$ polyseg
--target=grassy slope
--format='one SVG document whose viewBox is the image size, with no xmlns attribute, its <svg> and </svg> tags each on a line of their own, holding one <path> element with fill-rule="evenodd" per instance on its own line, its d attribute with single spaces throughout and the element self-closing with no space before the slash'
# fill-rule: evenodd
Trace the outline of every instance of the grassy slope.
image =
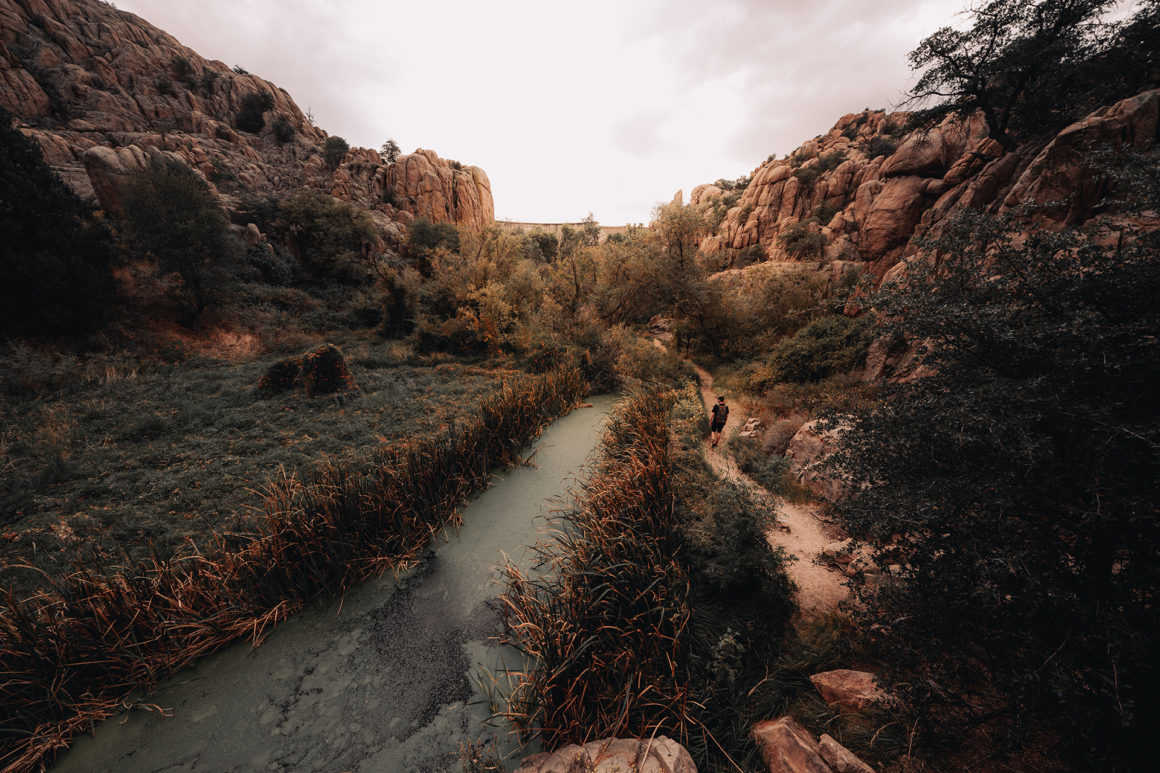
<svg viewBox="0 0 1160 773">
<path fill-rule="evenodd" d="M 4 454 L 0 498 L 0 565 L 28 562 L 56 578 L 93 546 L 123 560 L 124 550 L 137 559 L 154 549 L 165 558 L 191 539 L 205 551 L 216 535 L 253 533 L 260 500 L 258 493 L 273 474 L 307 472 L 324 460 L 345 457 L 388 439 L 429 433 L 464 415 L 496 388 L 507 371 L 460 364 L 416 365 L 394 363 L 368 346 L 348 359 L 361 389 L 342 397 L 307 398 L 299 392 L 264 396 L 254 386 L 275 356 L 240 362 L 193 360 L 178 364 L 122 364 L 104 369 L 92 383 L 0 402 Z M 0 584 L 25 592 L 44 580 L 32 571 L 0 568 Z"/>
</svg>

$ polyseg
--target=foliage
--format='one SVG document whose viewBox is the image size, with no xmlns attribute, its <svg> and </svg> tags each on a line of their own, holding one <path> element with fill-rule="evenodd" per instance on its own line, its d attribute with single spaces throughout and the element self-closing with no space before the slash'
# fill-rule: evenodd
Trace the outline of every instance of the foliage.
<svg viewBox="0 0 1160 773">
<path fill-rule="evenodd" d="M 108 232 L 92 215 L 91 210 L 59 180 L 44 161 L 36 144 L 12 127 L 12 114 L 0 107 L 0 230 L 4 235 L 0 242 L 0 327 L 3 336 L 56 336 L 81 337 L 102 323 L 103 311 L 114 290 L 109 266 L 111 254 Z"/>
<path fill-rule="evenodd" d="M 826 316 L 813 321 L 792 336 L 778 343 L 771 354 L 770 363 L 777 379 L 783 381 L 815 381 L 860 367 L 864 362 L 868 348 L 875 335 L 873 322 L 866 317 L 855 319 L 843 316 Z"/>
<path fill-rule="evenodd" d="M 973 26 L 965 31 L 944 27 L 925 39 L 910 55 L 911 66 L 922 74 L 910 93 L 911 103 L 935 102 L 920 114 L 920 118 L 934 120 L 951 112 L 965 116 L 981 109 L 992 136 L 1010 150 L 1021 136 L 1062 126 L 1096 107 L 1156 84 L 1157 66 L 1138 67 L 1138 63 L 1153 60 L 1160 46 L 1155 29 L 1160 7 L 1154 1 L 1143 3 L 1136 15 L 1117 25 L 1102 22 L 1100 18 L 1114 6 L 1113 0 L 1041 0 L 1029 3 L 1018 0 L 992 0 L 967 11 Z"/>
<path fill-rule="evenodd" d="M 331 136 L 325 141 L 323 151 L 323 157 L 327 167 L 332 170 L 337 169 L 344 159 L 350 148 L 346 140 L 338 136 Z"/>
<path fill-rule="evenodd" d="M 817 221 L 812 218 L 808 218 L 785 226 L 778 235 L 778 241 L 789 256 L 797 259 L 814 258 L 820 258 L 826 243 L 826 238 L 821 232 Z"/>
<path fill-rule="evenodd" d="M 235 127 L 239 130 L 254 134 L 260 133 L 265 125 L 264 113 L 274 107 L 274 98 L 269 92 L 260 91 L 244 94 L 240 101 L 240 109 L 235 119 Z"/>
<path fill-rule="evenodd" d="M 180 278 L 186 302 L 195 316 L 220 299 L 226 290 L 226 273 L 240 255 L 240 247 L 229 231 L 227 219 L 205 180 L 185 163 L 166 157 L 153 159 L 146 168 L 134 174 L 123 196 L 124 224 L 132 249 L 156 262 L 162 272 L 175 272 Z"/>
<path fill-rule="evenodd" d="M 805 190 L 812 190 L 814 185 L 821 175 L 823 171 L 819 163 L 800 166 L 794 170 L 793 175 Z"/>
<path fill-rule="evenodd" d="M 1129 770 L 1146 766 L 1142 753 L 1160 714 L 1155 654 L 1160 638 L 1155 607 L 1160 596 L 1159 454 L 1160 440 L 1155 385 L 1160 382 L 1160 312 L 1154 300 L 1160 290 L 1157 236 L 1118 226 L 1118 233 L 1045 232 L 1011 220 L 966 213 L 938 240 L 926 245 L 940 260 L 912 262 L 904 279 L 886 284 L 872 301 L 896 332 L 924 345 L 925 378 L 892 388 L 884 405 L 861 415 L 835 462 L 863 488 L 841 508 L 847 524 L 856 534 L 900 537 L 877 550 L 877 562 L 902 566 L 898 581 L 862 589 L 867 617 L 884 625 L 888 643 L 907 664 L 910 695 L 930 735 L 1005 716 L 1015 739 L 1040 724 L 1055 731 L 1078 769 Z"/>
<path fill-rule="evenodd" d="M 369 277 L 373 249 L 379 238 L 376 227 L 367 213 L 320 191 L 304 188 L 287 198 L 270 197 L 243 201 L 237 213 L 238 222 L 254 223 L 266 234 L 285 244 L 302 267 L 316 278 L 331 278 L 350 283 L 364 283 Z"/>
<path fill-rule="evenodd" d="M 898 145 L 897 141 L 890 137 L 883 135 L 876 135 L 867 145 L 864 152 L 868 159 L 873 159 L 879 156 L 884 156 L 888 157 L 894 154 L 897 149 Z"/>
<path fill-rule="evenodd" d="M 454 224 L 434 222 L 426 218 L 417 218 L 407 225 L 407 254 L 417 262 L 420 270 L 425 276 L 430 274 L 431 261 L 438 251 L 456 252 L 460 245 L 460 235 Z"/>
<path fill-rule="evenodd" d="M 292 140 L 296 133 L 294 126 L 283 116 L 279 116 L 272 126 L 273 133 L 276 140 L 279 144 L 284 144 Z"/>
<path fill-rule="evenodd" d="M 401 154 L 401 149 L 397 142 L 393 139 L 387 139 L 380 148 L 380 156 L 386 163 L 391 164 L 395 163 Z"/>
</svg>

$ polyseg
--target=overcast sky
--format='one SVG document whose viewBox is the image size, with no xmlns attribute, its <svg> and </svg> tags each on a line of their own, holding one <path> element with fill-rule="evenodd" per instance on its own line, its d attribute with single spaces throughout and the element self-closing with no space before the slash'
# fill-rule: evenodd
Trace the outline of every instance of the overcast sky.
<svg viewBox="0 0 1160 773">
<path fill-rule="evenodd" d="M 748 174 L 770 154 L 782 155 L 829 128 L 845 113 L 897 105 L 912 79 L 905 56 L 924 37 L 945 24 L 959 25 L 964 0 L 599 0 L 567 4 L 542 0 L 377 0 L 118 0 L 115 4 L 165 30 L 203 56 L 242 67 L 285 88 L 320 127 L 354 145 L 375 148 L 392 137 L 406 153 L 418 147 L 485 169 L 492 183 L 497 218 L 537 222 L 579 221 L 590 212 L 604 225 L 647 222 L 653 206 L 701 183 Z"/>
</svg>

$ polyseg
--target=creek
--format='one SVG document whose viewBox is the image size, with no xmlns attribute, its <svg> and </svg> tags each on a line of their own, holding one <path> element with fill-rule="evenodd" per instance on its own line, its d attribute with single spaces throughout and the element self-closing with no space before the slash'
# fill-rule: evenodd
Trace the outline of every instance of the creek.
<svg viewBox="0 0 1160 773">
<path fill-rule="evenodd" d="M 165 709 L 168 717 L 141 705 L 97 726 L 93 735 L 80 737 L 52 768 L 53 773 L 305 771 L 404 773 L 459 771 L 462 742 L 495 738 L 500 753 L 511 754 L 517 748 L 506 724 L 489 719 L 489 689 L 480 687 L 480 674 L 523 665 L 520 653 L 493 640 L 502 630 L 494 604 L 501 591 L 499 566 L 506 557 L 524 570 L 534 562 L 529 546 L 542 539 L 554 504 L 575 486 L 597 442 L 615 398 L 608 395 L 591 398 L 593 407 L 578 410 L 550 425 L 525 453 L 533 465 L 494 474 L 491 487 L 463 507 L 463 526 L 441 536 L 414 569 L 397 578 L 389 575 L 363 583 L 340 598 L 321 599 L 275 629 L 258 648 L 244 642 L 230 646 L 170 679 L 141 702 Z"/>
</svg>

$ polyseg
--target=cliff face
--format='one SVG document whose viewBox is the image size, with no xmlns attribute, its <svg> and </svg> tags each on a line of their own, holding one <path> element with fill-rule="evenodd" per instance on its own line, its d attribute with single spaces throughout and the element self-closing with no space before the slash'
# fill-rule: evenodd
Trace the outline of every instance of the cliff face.
<svg viewBox="0 0 1160 773">
<path fill-rule="evenodd" d="M 204 58 L 138 17 L 96 0 L 0 0 L 0 103 L 20 118 L 22 130 L 40 143 L 47 161 L 75 191 L 116 212 L 118 182 L 158 151 L 187 162 L 217 188 L 229 205 L 232 195 L 281 193 L 309 185 L 374 212 L 386 232 L 397 235 L 402 223 L 415 215 L 483 229 L 494 220 L 494 207 L 486 174 L 476 167 L 461 168 L 424 150 L 388 166 L 375 150 L 353 149 L 336 169 L 328 168 L 321 152 L 328 134 L 312 124 L 286 92 L 269 81 Z M 254 124 L 254 95 L 267 95 Z"/>
<path fill-rule="evenodd" d="M 963 208 L 998 212 L 1024 203 L 1060 202 L 1039 214 L 1057 224 L 1078 224 L 1091 216 L 1091 206 L 1098 196 L 1091 181 L 1100 179 L 1086 167 L 1087 147 L 1147 147 L 1157 141 L 1160 89 L 1128 98 L 1062 130 L 1049 144 L 1023 146 L 1009 153 L 987 135 L 981 116 L 966 121 L 949 119 L 928 132 L 902 132 L 908 115 L 872 111 L 843 116 L 828 134 L 805 143 L 785 160 L 769 160 L 756 169 L 739 200 L 725 214 L 719 228 L 701 243 L 706 253 L 759 247 L 769 260 L 855 261 L 881 280 L 902 260 L 915 252 L 914 238 L 937 231 L 950 215 Z M 722 208 L 727 193 L 712 185 L 702 185 L 691 191 L 690 204 Z M 785 242 L 796 235 L 799 248 Z"/>
</svg>

